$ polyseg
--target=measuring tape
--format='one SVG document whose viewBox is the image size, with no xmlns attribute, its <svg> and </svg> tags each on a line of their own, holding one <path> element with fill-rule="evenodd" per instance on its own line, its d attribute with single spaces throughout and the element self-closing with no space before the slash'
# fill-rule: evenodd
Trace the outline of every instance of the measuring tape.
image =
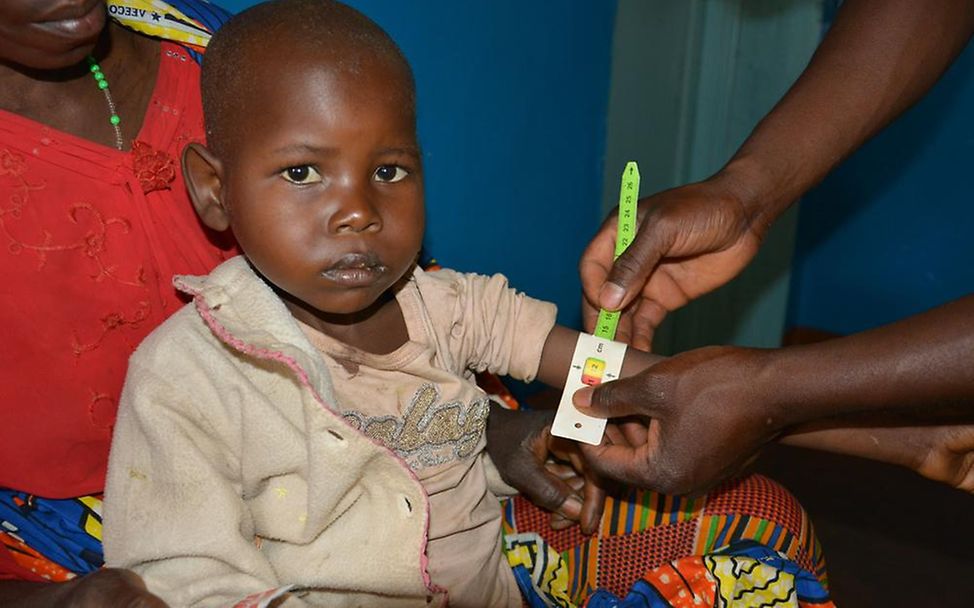
<svg viewBox="0 0 974 608">
<path fill-rule="evenodd" d="M 626 165 L 622 178 L 619 200 L 617 231 L 614 258 L 615 260 L 628 248 L 635 236 L 636 229 L 637 207 L 640 179 L 638 167 L 636 161 L 630 161 Z M 620 315 L 620 311 L 609 311 L 601 308 L 593 335 L 611 340 L 614 339 Z"/>
<path fill-rule="evenodd" d="M 627 345 L 613 341 L 617 329 L 620 312 L 601 309 L 597 320 L 594 334 L 579 334 L 568 375 L 551 430 L 553 435 L 595 445 L 600 444 L 607 420 L 589 416 L 577 411 L 572 402 L 572 397 L 576 391 L 585 386 L 594 386 L 619 377 Z M 630 160 L 625 167 L 620 190 L 617 231 L 614 259 L 618 258 L 628 247 L 635 237 L 640 174 L 636 163 Z"/>
</svg>

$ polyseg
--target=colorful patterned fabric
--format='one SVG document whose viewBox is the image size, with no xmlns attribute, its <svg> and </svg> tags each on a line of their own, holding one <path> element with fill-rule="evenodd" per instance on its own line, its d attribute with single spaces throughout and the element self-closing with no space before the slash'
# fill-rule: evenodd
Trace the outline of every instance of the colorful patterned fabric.
<svg viewBox="0 0 974 608">
<path fill-rule="evenodd" d="M 635 490 L 625 496 L 607 499 L 600 531 L 584 537 L 577 527 L 555 532 L 548 527 L 549 514 L 517 496 L 505 503 L 504 548 L 529 607 L 666 607 L 699 606 L 698 599 L 706 606 L 799 606 L 807 608 L 833 606 L 828 596 L 824 558 L 805 511 L 785 489 L 767 478 L 754 475 L 724 485 L 710 494 L 693 499 Z"/>
<path fill-rule="evenodd" d="M 101 544 L 102 540 L 101 495 L 57 500 L 39 498 L 22 492 L 0 489 L 0 542 L 19 566 L 43 579 L 60 582 L 94 571 L 103 565 Z"/>
<path fill-rule="evenodd" d="M 229 18 L 230 14 L 223 9 L 204 0 L 107 0 L 108 11 L 111 18 L 130 29 L 149 36 L 177 43 L 185 47 L 198 63 L 202 61 L 201 51 L 207 46 L 212 33 Z"/>
<path fill-rule="evenodd" d="M 586 538 L 576 527 L 558 532 L 548 529 L 548 513 L 519 497 L 504 502 L 504 548 L 527 605 L 532 607 L 645 608 L 689 608 L 701 605 L 712 606 L 795 606 L 803 608 L 833 607 L 825 587 L 825 562 L 806 515 L 792 496 L 775 483 L 761 476 L 752 476 L 723 486 L 709 495 L 693 499 L 666 496 L 646 491 L 634 491 L 623 498 L 608 498 L 600 531 Z M 101 566 L 101 496 L 59 500 L 49 500 L 0 489 L 0 540 L 20 566 L 52 581 L 65 581 Z"/>
</svg>

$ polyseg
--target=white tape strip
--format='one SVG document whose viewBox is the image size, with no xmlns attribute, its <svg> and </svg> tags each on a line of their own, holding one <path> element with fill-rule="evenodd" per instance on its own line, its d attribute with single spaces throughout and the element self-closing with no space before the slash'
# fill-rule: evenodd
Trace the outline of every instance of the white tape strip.
<svg viewBox="0 0 974 608">
<path fill-rule="evenodd" d="M 578 338 L 568 375 L 551 431 L 552 435 L 598 446 L 601 441 L 606 423 L 605 419 L 593 417 L 580 413 L 572 404 L 572 397 L 577 390 L 585 386 L 595 386 L 603 382 L 618 379 L 626 351 L 626 344 L 587 334 L 581 333 Z"/>
</svg>

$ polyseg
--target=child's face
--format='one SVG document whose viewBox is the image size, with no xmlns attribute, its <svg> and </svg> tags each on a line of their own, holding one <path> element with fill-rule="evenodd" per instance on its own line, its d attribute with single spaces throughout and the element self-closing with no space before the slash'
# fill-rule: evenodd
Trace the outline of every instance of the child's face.
<svg viewBox="0 0 974 608">
<path fill-rule="evenodd" d="M 246 110 L 236 112 L 239 121 L 224 163 L 223 196 L 235 237 L 257 271 L 299 303 L 284 298 L 289 307 L 344 314 L 365 310 L 407 272 L 416 259 L 424 232 L 424 208 L 420 153 L 415 134 L 414 110 L 405 76 L 379 60 L 369 60 L 354 74 L 319 67 L 326 62 L 290 57 L 273 60 L 271 69 L 261 69 L 255 90 L 247 94 Z"/>
</svg>

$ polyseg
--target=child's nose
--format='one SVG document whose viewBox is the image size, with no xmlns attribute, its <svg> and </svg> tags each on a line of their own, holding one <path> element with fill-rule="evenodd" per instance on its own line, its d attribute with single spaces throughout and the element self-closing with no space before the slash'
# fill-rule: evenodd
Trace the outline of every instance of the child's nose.
<svg viewBox="0 0 974 608">
<path fill-rule="evenodd" d="M 339 194 L 336 208 L 329 221 L 331 231 L 336 234 L 345 233 L 353 233 L 369 231 L 378 231 L 381 227 L 381 218 L 376 208 L 369 199 L 368 194 L 359 188 L 352 187 L 344 190 Z"/>
</svg>

